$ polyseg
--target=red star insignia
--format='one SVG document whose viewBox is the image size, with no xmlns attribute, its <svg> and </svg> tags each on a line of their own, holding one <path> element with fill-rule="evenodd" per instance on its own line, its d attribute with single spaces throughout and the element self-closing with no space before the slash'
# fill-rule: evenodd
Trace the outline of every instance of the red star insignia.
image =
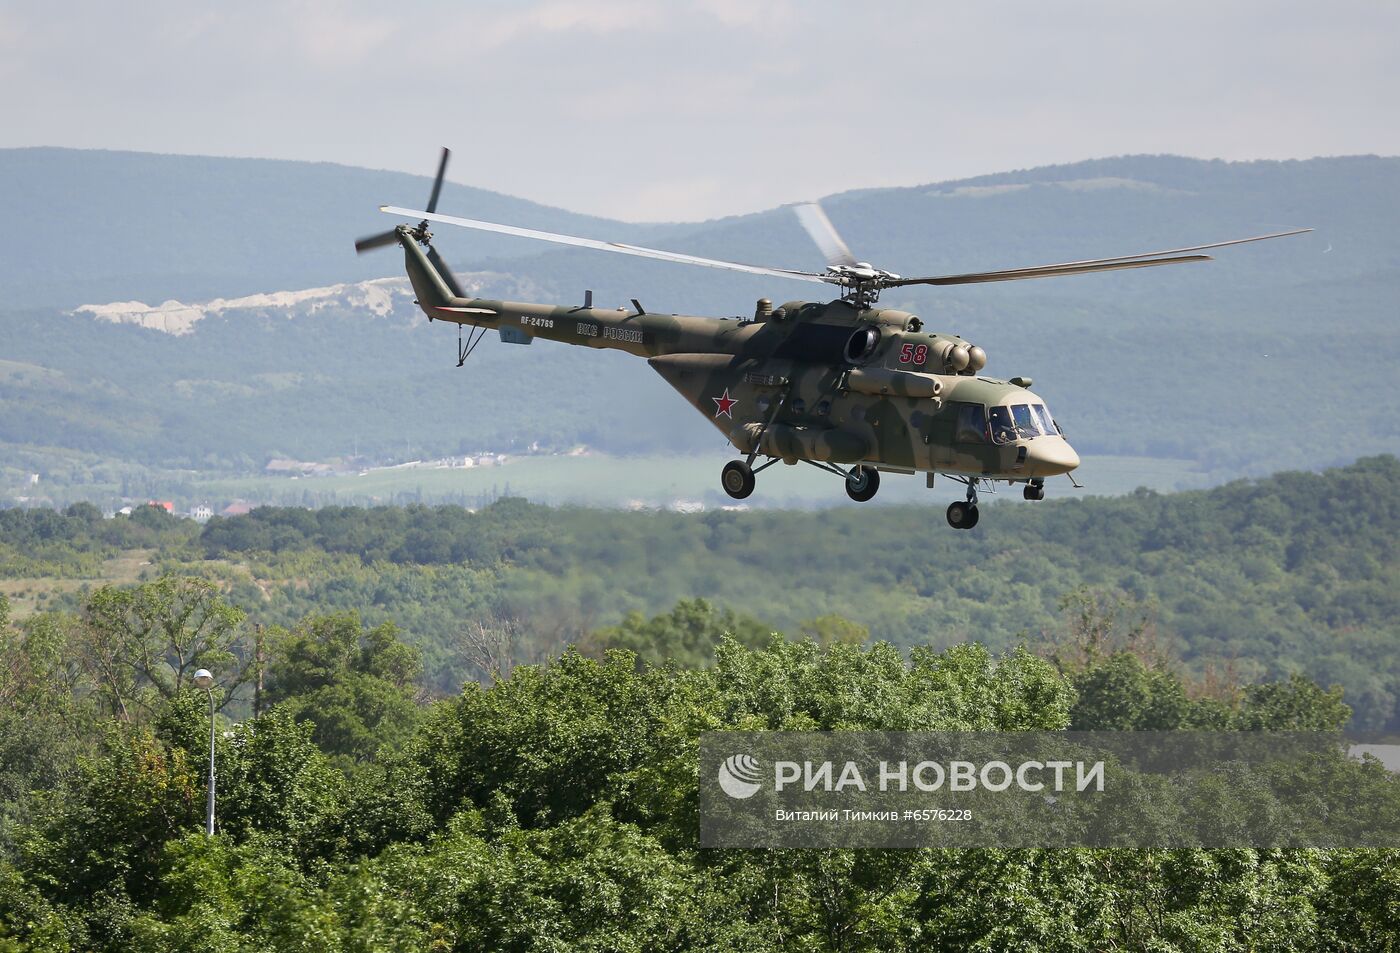
<svg viewBox="0 0 1400 953">
<path fill-rule="evenodd" d="M 732 419 L 732 409 L 737 405 L 738 401 L 730 397 L 726 388 L 722 396 L 718 397 L 712 398 L 717 405 L 715 416 L 717 418 L 722 415 Z"/>
</svg>

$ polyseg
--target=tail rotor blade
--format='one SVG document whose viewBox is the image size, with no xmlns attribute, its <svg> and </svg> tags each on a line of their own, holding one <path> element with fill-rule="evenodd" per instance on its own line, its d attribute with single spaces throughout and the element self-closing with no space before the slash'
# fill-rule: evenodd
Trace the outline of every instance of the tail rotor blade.
<svg viewBox="0 0 1400 953">
<path fill-rule="evenodd" d="M 397 243 L 399 237 L 396 229 L 359 239 L 355 243 L 356 252 L 361 254 L 367 251 Z"/>
<path fill-rule="evenodd" d="M 445 171 L 450 154 L 450 149 L 443 147 L 439 165 L 431 194 L 425 210 L 431 213 L 436 211 L 437 205 L 444 179 Z"/>
</svg>

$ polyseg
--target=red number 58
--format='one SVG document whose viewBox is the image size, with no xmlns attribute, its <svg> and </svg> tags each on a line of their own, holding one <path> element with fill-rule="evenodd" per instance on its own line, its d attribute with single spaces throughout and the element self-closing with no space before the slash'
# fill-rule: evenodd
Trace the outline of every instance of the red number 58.
<svg viewBox="0 0 1400 953">
<path fill-rule="evenodd" d="M 921 344 L 916 346 L 912 344 L 904 344 L 901 349 L 900 354 L 900 361 L 903 363 L 910 363 L 918 365 L 924 364 L 927 357 L 928 349 L 926 345 Z"/>
</svg>

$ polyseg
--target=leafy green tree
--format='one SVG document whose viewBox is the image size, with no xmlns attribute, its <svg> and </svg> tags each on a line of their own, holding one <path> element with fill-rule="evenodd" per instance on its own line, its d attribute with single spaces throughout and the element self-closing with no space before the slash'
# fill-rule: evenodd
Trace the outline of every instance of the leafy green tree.
<svg viewBox="0 0 1400 953">
<path fill-rule="evenodd" d="M 347 802 L 347 781 L 312 740 L 313 724 L 296 722 L 287 710 L 275 708 L 262 716 L 220 729 L 216 743 L 216 831 L 240 842 L 253 838 L 299 860 L 334 853 L 341 842 L 340 820 Z M 156 737 L 182 754 L 206 781 L 209 746 L 209 711 L 204 692 L 189 690 L 166 704 L 154 721 Z"/>
<path fill-rule="evenodd" d="M 580 648 L 588 654 L 599 654 L 614 649 L 630 652 L 643 664 L 655 666 L 670 661 L 683 667 L 698 668 L 712 663 L 715 648 L 723 638 L 729 637 L 743 645 L 754 647 L 764 644 L 772 633 L 771 628 L 758 620 L 716 607 L 706 599 L 682 599 L 670 611 L 647 619 L 639 612 L 631 612 L 617 625 L 597 629 L 582 641 Z"/>
<path fill-rule="evenodd" d="M 511 829 L 492 839 L 475 811 L 453 817 L 443 834 L 421 849 L 389 851 L 370 865 L 380 893 L 409 897 L 420 930 L 417 948 L 524 951 L 528 950 L 637 951 L 702 948 L 712 930 L 696 912 L 693 896 L 698 879 L 690 863 L 671 854 L 633 825 L 615 821 L 606 809 L 598 808 L 546 830 Z M 364 903 L 357 903 L 356 919 L 363 917 Z"/>
<path fill-rule="evenodd" d="M 150 713 L 165 699 L 176 697 L 188 684 L 196 669 L 206 668 L 217 673 L 227 701 L 246 678 L 249 663 L 237 654 L 242 645 L 244 612 L 224 600 L 216 584 L 199 578 L 164 575 L 155 581 L 130 588 L 103 586 L 86 599 L 83 614 L 86 632 L 84 661 L 96 691 L 112 712 L 128 722 Z"/>
<path fill-rule="evenodd" d="M 55 789 L 74 772 L 77 756 L 93 751 L 101 732 L 99 719 L 88 699 L 88 686 L 74 656 L 77 626 L 72 617 L 54 613 L 42 613 L 29 618 L 19 627 L 0 626 L 0 858 L 11 852 L 16 827 L 28 821 L 33 808 L 35 791 Z"/>
<path fill-rule="evenodd" d="M 825 647 L 836 645 L 862 645 L 870 638 L 870 632 L 868 627 L 852 621 L 834 613 L 829 613 L 818 617 L 802 621 L 798 626 L 798 634 L 802 637 L 811 639 L 820 646 Z"/>
<path fill-rule="evenodd" d="M 1071 728 L 1078 730 L 1109 730 L 1114 731 L 1173 730 L 1193 725 L 1196 712 L 1180 678 L 1170 671 L 1149 668 L 1139 657 L 1128 652 L 1118 652 L 1070 676 L 1078 698 L 1073 709 Z"/>
<path fill-rule="evenodd" d="M 70 915 L 68 911 L 49 902 L 34 885 L 26 881 L 18 870 L 0 859 L 0 953 L 26 953 L 30 951 L 51 951 L 55 953 L 67 953 L 87 947 L 87 937 L 80 918 Z"/>
<path fill-rule="evenodd" d="M 80 762 L 80 774 L 70 785 L 45 794 L 40 819 L 24 833 L 20 846 L 20 868 L 50 899 L 77 908 L 98 897 L 105 902 L 94 906 L 95 916 L 108 918 L 104 931 L 112 934 L 111 911 L 149 902 L 158 894 L 164 843 L 202 827 L 205 787 L 203 778 L 181 749 L 167 747 L 146 728 L 114 728 L 100 757 Z"/>
<path fill-rule="evenodd" d="M 1242 730 L 1299 731 L 1341 731 L 1351 718 L 1351 709 L 1343 701 L 1343 691 L 1338 685 L 1325 689 L 1296 672 L 1285 682 L 1274 682 L 1251 685 L 1245 688 L 1240 708 L 1230 727 Z"/>
<path fill-rule="evenodd" d="M 311 952 L 344 948 L 334 908 L 327 901 L 321 889 L 281 853 L 257 839 L 237 844 L 227 838 L 191 834 L 165 844 L 163 860 L 166 871 L 159 896 L 151 907 L 132 919 L 128 927 L 132 948 L 159 953 L 243 953 L 250 950 L 304 951 Z"/>
<path fill-rule="evenodd" d="M 277 709 L 233 728 L 224 739 L 217 765 L 220 798 L 217 816 L 218 829 L 239 841 L 252 839 L 302 861 L 336 854 L 341 840 L 340 822 L 347 802 L 348 782 L 313 741 L 314 726 L 295 722 L 288 711 Z"/>
<path fill-rule="evenodd" d="M 1317 901 L 1322 947 L 1348 953 L 1367 951 L 1383 951 L 1391 953 L 1400 949 L 1400 857 L 1400 850 L 1377 850 L 1336 851 L 1327 855 L 1324 862 L 1329 878 L 1326 891 Z"/>
<path fill-rule="evenodd" d="M 356 764 L 370 761 L 382 750 L 403 745 L 421 718 L 416 682 L 422 666 L 421 652 L 401 640 L 392 622 L 366 629 L 355 612 L 307 617 L 295 630 L 274 635 L 274 662 L 268 672 L 267 699 L 297 720 L 311 723 L 314 741 L 322 750 Z"/>
</svg>

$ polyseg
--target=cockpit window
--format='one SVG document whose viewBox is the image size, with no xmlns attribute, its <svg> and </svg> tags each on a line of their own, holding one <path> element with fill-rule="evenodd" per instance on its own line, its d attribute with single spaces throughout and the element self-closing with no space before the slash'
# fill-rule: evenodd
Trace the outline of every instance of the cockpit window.
<svg viewBox="0 0 1400 953">
<path fill-rule="evenodd" d="M 971 403 L 958 403 L 957 408 L 955 439 L 956 443 L 984 443 L 988 441 L 987 432 L 986 409 L 984 405 Z"/>
<path fill-rule="evenodd" d="M 1033 414 L 1029 405 L 1015 405 L 1011 408 L 1018 435 L 1023 439 L 1030 439 L 1041 435 L 1041 430 Z"/>
<path fill-rule="evenodd" d="M 1032 405 L 1032 409 L 1040 425 L 1042 432 L 1048 435 L 1056 434 L 1058 430 L 1046 406 L 1042 404 Z"/>
<path fill-rule="evenodd" d="M 1056 435 L 1059 431 L 1044 404 L 1018 404 L 1009 406 L 995 406 L 988 408 L 991 438 L 995 443 L 1002 444 L 1031 439 L 1044 435 Z"/>
<path fill-rule="evenodd" d="M 1010 443 L 1017 439 L 1017 429 L 1011 415 L 1011 408 L 1003 406 L 994 406 L 989 409 L 990 428 L 993 441 L 999 444 Z"/>
</svg>

